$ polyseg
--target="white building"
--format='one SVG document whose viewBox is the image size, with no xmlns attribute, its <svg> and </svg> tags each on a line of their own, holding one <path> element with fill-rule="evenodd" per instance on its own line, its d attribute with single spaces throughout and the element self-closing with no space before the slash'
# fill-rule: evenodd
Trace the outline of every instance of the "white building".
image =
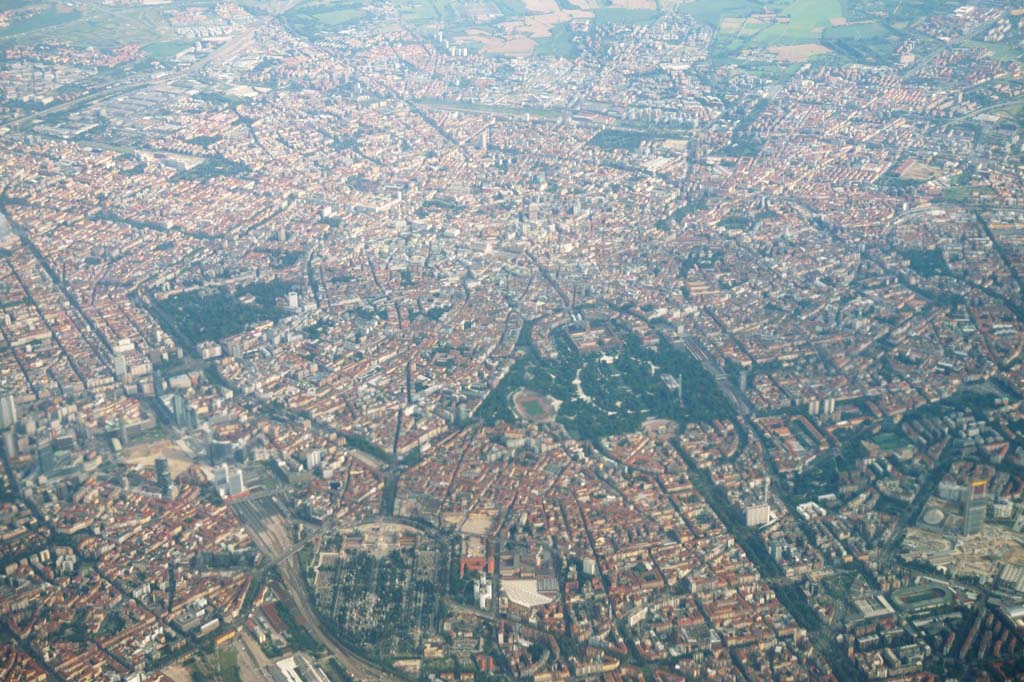
<svg viewBox="0 0 1024 682">
<path fill-rule="evenodd" d="M 312 450 L 306 454 L 306 464 L 307 470 L 311 471 L 320 465 L 322 456 L 321 450 Z"/>
<path fill-rule="evenodd" d="M 1014 505 L 1011 499 L 1000 498 L 993 504 L 992 509 L 993 517 L 997 519 L 1010 519 L 1013 514 Z"/>
<path fill-rule="evenodd" d="M 8 428 L 14 425 L 17 419 L 17 413 L 14 395 L 7 394 L 0 397 L 0 428 Z"/>
<path fill-rule="evenodd" d="M 944 480 L 939 482 L 938 491 L 939 497 L 944 500 L 951 501 L 959 501 L 962 497 L 964 489 L 963 485 L 950 481 Z"/>
<path fill-rule="evenodd" d="M 750 506 L 746 508 L 746 523 L 747 527 L 759 526 L 768 524 L 771 520 L 771 510 L 770 505 L 763 503 Z"/>
<path fill-rule="evenodd" d="M 477 604 L 478 608 L 486 610 L 489 606 L 493 597 L 493 586 L 489 579 L 486 575 L 480 575 L 474 582 L 474 598 Z"/>
<path fill-rule="evenodd" d="M 242 468 L 235 468 L 230 471 L 228 478 L 228 489 L 229 495 L 233 496 L 241 494 L 246 491 L 244 481 Z"/>
</svg>

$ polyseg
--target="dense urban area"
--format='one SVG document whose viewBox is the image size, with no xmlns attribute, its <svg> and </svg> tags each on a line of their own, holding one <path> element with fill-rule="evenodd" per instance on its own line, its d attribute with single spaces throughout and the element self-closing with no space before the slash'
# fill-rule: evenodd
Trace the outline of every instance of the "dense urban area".
<svg viewBox="0 0 1024 682">
<path fill-rule="evenodd" d="M 697 681 L 1024 680 L 1024 7 L 1002 0 L 377 0 L 7 0 L 0 4 L 0 674 L 2 682 Z"/>
</svg>

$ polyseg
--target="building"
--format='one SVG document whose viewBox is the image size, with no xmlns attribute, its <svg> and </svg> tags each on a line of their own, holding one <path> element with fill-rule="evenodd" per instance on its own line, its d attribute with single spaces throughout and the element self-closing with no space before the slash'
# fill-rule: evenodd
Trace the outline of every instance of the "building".
<svg viewBox="0 0 1024 682">
<path fill-rule="evenodd" d="M 892 616 L 896 611 L 889 602 L 880 594 L 866 596 L 854 601 L 854 605 L 859 612 L 862 620 L 872 620 Z"/>
<path fill-rule="evenodd" d="M 277 682 L 329 682 L 329 679 L 313 660 L 304 654 L 298 653 L 289 658 L 278 661 L 275 668 L 270 668 L 273 679 Z"/>
<path fill-rule="evenodd" d="M 188 406 L 186 400 L 180 394 L 173 394 L 172 399 L 172 406 L 174 419 L 176 426 L 184 426 L 187 422 L 187 410 Z"/>
<path fill-rule="evenodd" d="M 162 457 L 155 459 L 155 467 L 157 483 L 162 495 L 168 496 L 172 483 L 167 459 Z"/>
<path fill-rule="evenodd" d="M 748 527 L 761 526 L 769 523 L 771 519 L 771 510 L 768 504 L 762 503 L 746 507 L 746 524 Z"/>
<path fill-rule="evenodd" d="M 17 422 L 17 411 L 14 396 L 10 394 L 5 394 L 0 399 L 0 428 L 10 428 Z"/>
<path fill-rule="evenodd" d="M 241 468 L 234 468 L 229 471 L 227 479 L 228 492 L 230 496 L 234 496 L 242 494 L 246 490 L 244 482 L 243 472 Z"/>
<path fill-rule="evenodd" d="M 128 440 L 127 426 L 125 420 L 123 416 L 119 416 L 117 424 L 118 430 L 118 438 L 122 447 L 127 446 Z"/>
<path fill-rule="evenodd" d="M 216 476 L 218 488 L 222 497 L 233 497 L 243 494 L 247 490 L 245 486 L 243 472 L 241 468 L 232 467 L 223 462 L 220 466 Z"/>
<path fill-rule="evenodd" d="M 12 429 L 7 429 L 3 431 L 3 439 L 4 451 L 7 456 L 11 458 L 15 457 L 17 454 L 17 445 L 15 435 Z"/>
<path fill-rule="evenodd" d="M 1024 527 L 1024 505 L 1021 505 L 1018 510 L 1016 515 L 1014 518 L 1013 526 L 1012 527 L 1015 532 L 1020 532 Z"/>
<path fill-rule="evenodd" d="M 996 582 L 998 587 L 1024 593 L 1024 565 L 1016 564 L 1003 564 L 999 572 Z"/>
<path fill-rule="evenodd" d="M 964 492 L 964 487 L 957 483 L 943 479 L 939 484 L 938 489 L 938 494 L 941 499 L 954 502 L 963 498 Z"/>
<path fill-rule="evenodd" d="M 306 464 L 307 470 L 311 471 L 320 465 L 322 455 L 320 450 L 312 450 L 306 454 Z"/>
<path fill-rule="evenodd" d="M 474 598 L 477 604 L 478 608 L 485 610 L 489 608 L 493 595 L 493 586 L 486 574 L 482 574 L 474 580 Z"/>
<path fill-rule="evenodd" d="M 770 481 L 769 477 L 763 480 L 764 485 L 763 496 L 761 503 L 752 505 L 746 508 L 746 523 L 747 527 L 752 527 L 765 525 L 771 522 L 771 509 L 768 500 Z"/>
<path fill-rule="evenodd" d="M 37 449 L 36 456 L 36 462 L 40 474 L 44 475 L 48 475 L 57 468 L 57 458 L 51 447 Z M 9 433 L 9 431 L 4 434 Z"/>
<path fill-rule="evenodd" d="M 984 524 L 987 508 L 986 491 L 987 481 L 973 481 L 964 492 L 963 503 L 963 523 L 962 534 L 971 535 L 980 532 Z"/>
</svg>

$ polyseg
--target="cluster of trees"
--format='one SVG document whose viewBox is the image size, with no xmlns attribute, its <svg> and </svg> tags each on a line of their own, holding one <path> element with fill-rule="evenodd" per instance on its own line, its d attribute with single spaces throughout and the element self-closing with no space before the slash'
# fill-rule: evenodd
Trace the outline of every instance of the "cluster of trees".
<svg viewBox="0 0 1024 682">
<path fill-rule="evenodd" d="M 910 268 L 923 277 L 928 277 L 936 275 L 950 275 L 950 271 L 946 262 L 940 249 L 936 248 L 930 249 L 910 249 L 903 251 L 901 255 L 909 260 Z"/>
<path fill-rule="evenodd" d="M 274 606 L 277 614 L 280 618 L 286 629 L 286 638 L 290 647 L 293 649 L 306 651 L 317 652 L 322 649 L 321 645 L 309 633 L 305 627 L 299 625 L 296 620 L 294 615 L 284 602 L 277 602 Z"/>
<path fill-rule="evenodd" d="M 155 302 L 155 306 L 163 319 L 173 320 L 181 334 L 195 344 L 205 341 L 215 341 L 244 331 L 249 325 L 268 320 L 276 320 L 285 316 L 286 312 L 274 306 L 259 302 L 247 304 L 240 301 L 224 287 L 211 290 L 188 291 Z"/>
<path fill-rule="evenodd" d="M 256 303 L 262 306 L 272 308 L 276 306 L 277 299 L 287 297 L 287 294 L 295 289 L 295 284 L 275 278 L 268 282 L 263 282 L 259 281 L 244 285 L 238 288 L 236 293 L 240 296 L 251 295 L 256 299 Z"/>
<path fill-rule="evenodd" d="M 174 175 L 173 181 L 185 180 L 204 181 L 211 178 L 223 176 L 228 177 L 243 175 L 251 170 L 245 163 L 230 160 L 218 154 L 207 159 L 192 169 L 180 171 Z"/>
<path fill-rule="evenodd" d="M 564 330 L 553 336 L 558 352 L 558 359 L 544 359 L 531 352 L 515 363 L 498 386 L 478 409 L 477 415 L 486 421 L 513 420 L 508 398 L 517 389 L 525 387 L 562 401 L 557 419 L 578 438 L 592 440 L 637 430 L 645 419 L 656 417 L 672 419 L 684 423 L 690 420 L 708 420 L 734 417 L 734 410 L 710 374 L 686 351 L 662 339 L 655 348 L 646 348 L 635 335 L 624 333 L 625 343 L 611 363 L 581 357 L 570 344 Z M 682 384 L 682 400 L 660 379 L 663 374 L 671 375 Z M 573 382 L 579 376 L 580 388 L 589 400 L 580 399 Z"/>
<path fill-rule="evenodd" d="M 623 130 L 606 129 L 600 131 L 590 140 L 590 144 L 605 150 L 613 150 L 618 149 L 630 151 L 636 150 L 645 139 L 648 139 L 648 135 L 640 132 Z"/>
<path fill-rule="evenodd" d="M 442 581 L 424 578 L 414 567 L 416 561 L 415 550 L 396 550 L 379 559 L 365 552 L 354 552 L 336 563 L 334 589 L 318 593 L 318 607 L 326 612 L 326 616 L 337 624 L 339 637 L 343 642 L 367 651 L 374 658 L 385 660 L 398 656 L 415 655 L 424 636 L 434 633 L 441 594 L 435 588 Z"/>
</svg>

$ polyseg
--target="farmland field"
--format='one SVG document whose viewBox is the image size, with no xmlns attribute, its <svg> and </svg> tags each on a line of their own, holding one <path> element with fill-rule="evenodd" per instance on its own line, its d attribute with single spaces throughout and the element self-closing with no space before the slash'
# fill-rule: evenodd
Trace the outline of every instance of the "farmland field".
<svg viewBox="0 0 1024 682">
<path fill-rule="evenodd" d="M 777 8 L 779 13 L 790 18 L 789 22 L 774 24 L 755 34 L 754 40 L 764 45 L 780 45 L 813 42 L 820 40 L 822 33 L 830 24 L 830 20 L 844 16 L 839 0 L 796 0 L 785 6 Z"/>
</svg>

